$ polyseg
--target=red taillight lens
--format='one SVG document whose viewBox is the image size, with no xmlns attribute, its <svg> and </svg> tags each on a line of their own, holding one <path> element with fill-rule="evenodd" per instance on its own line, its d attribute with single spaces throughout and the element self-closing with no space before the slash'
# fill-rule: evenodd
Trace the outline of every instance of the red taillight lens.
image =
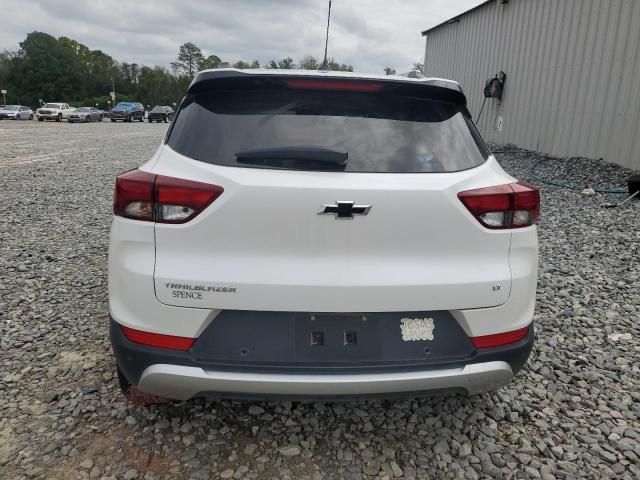
<svg viewBox="0 0 640 480">
<path fill-rule="evenodd" d="M 113 209 L 115 214 L 124 217 L 148 221 L 153 221 L 154 215 L 154 185 L 156 175 L 138 170 L 133 170 L 120 174 L 116 179 L 113 201 Z"/>
<path fill-rule="evenodd" d="M 470 212 L 487 228 L 496 229 L 522 228 L 535 224 L 538 220 L 540 212 L 540 203 L 539 190 L 535 187 L 524 182 L 514 183 L 465 191 L 458 193 L 458 197 Z"/>
<path fill-rule="evenodd" d="M 383 84 L 378 82 L 341 80 L 327 79 L 318 79 L 292 78 L 287 81 L 287 87 L 296 89 L 319 90 L 351 91 L 362 92 L 377 92 L 382 88 Z"/>
<path fill-rule="evenodd" d="M 152 174 L 138 170 L 133 170 L 120 175 L 116 178 L 113 205 L 115 215 L 145 221 L 153 221 L 161 223 L 184 223 L 195 217 L 223 193 L 223 188 L 219 186 L 205 183 Z"/>
<path fill-rule="evenodd" d="M 127 339 L 135 343 L 161 348 L 185 351 L 190 349 L 197 340 L 193 338 L 173 336 L 142 331 L 123 326 L 120 327 Z"/>
<path fill-rule="evenodd" d="M 529 331 L 529 326 L 517 330 L 498 334 L 474 337 L 469 337 L 474 347 L 478 349 L 502 346 L 518 342 L 519 341 L 526 337 Z"/>
</svg>

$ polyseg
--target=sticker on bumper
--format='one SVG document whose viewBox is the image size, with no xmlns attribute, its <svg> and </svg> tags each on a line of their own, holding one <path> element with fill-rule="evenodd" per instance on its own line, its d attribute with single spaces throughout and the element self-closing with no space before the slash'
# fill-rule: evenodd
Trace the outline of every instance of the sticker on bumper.
<svg viewBox="0 0 640 480">
<path fill-rule="evenodd" d="M 433 340 L 434 336 L 433 332 L 435 327 L 433 318 L 403 318 L 400 322 L 400 327 L 403 341 L 420 341 Z"/>
</svg>

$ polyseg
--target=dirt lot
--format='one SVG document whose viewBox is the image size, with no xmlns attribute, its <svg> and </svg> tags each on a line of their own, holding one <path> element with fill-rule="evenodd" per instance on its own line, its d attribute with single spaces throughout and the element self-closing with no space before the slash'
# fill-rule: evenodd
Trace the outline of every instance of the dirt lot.
<svg viewBox="0 0 640 480">
<path fill-rule="evenodd" d="M 78 124 L 1 121 L 0 130 L 0 478 L 144 478 L 148 479 L 265 478 L 315 479 L 352 478 L 640 478 L 640 202 L 630 202 L 617 210 L 602 209 L 602 196 L 587 198 L 574 191 L 543 188 L 543 215 L 540 226 L 541 258 L 536 324 L 538 337 L 529 365 L 512 384 L 495 393 L 469 398 L 458 397 L 349 403 L 255 403 L 200 400 L 146 409 L 125 404 L 116 384 L 107 331 L 108 319 L 106 266 L 113 180 L 115 174 L 145 161 L 158 146 L 167 127 L 161 124 Z M 550 161 L 541 166 L 540 174 L 582 184 L 620 185 L 630 173 L 596 161 Z M 507 171 L 523 179 L 537 155 L 514 149 L 499 149 L 496 154 Z"/>
</svg>

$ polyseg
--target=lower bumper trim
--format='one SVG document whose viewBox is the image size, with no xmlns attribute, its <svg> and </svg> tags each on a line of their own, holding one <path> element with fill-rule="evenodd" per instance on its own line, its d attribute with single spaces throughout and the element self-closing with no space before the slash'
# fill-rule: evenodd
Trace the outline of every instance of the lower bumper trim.
<svg viewBox="0 0 640 480">
<path fill-rule="evenodd" d="M 164 364 L 154 364 L 146 368 L 142 374 L 138 386 L 142 391 L 177 400 L 185 400 L 198 396 L 215 396 L 219 394 L 243 396 L 261 396 L 320 397 L 361 396 L 410 393 L 427 393 L 431 391 L 460 391 L 469 394 L 474 394 L 495 389 L 509 382 L 514 376 L 509 363 L 502 361 L 470 364 L 463 367 L 428 371 L 345 375 L 248 373 L 217 371 L 205 371 L 203 368 Z"/>
</svg>

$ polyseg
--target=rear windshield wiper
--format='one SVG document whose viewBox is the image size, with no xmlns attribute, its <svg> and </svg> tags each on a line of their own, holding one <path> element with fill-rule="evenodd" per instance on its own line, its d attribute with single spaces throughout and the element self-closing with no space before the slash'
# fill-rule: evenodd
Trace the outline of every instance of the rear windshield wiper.
<svg viewBox="0 0 640 480">
<path fill-rule="evenodd" d="M 330 164 L 336 166 L 342 166 L 346 165 L 348 158 L 348 152 L 342 152 L 322 147 L 306 147 L 289 146 L 285 147 L 277 147 L 257 149 L 242 151 L 235 153 L 238 163 L 266 164 L 272 162 L 290 164 L 299 162 L 303 163 L 316 162 L 323 164 Z"/>
</svg>

